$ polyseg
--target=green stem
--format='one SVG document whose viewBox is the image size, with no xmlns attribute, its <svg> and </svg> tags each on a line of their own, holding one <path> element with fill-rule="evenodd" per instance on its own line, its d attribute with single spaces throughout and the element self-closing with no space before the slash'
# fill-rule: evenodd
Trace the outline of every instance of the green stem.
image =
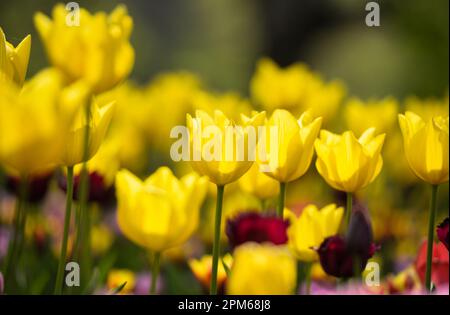
<svg viewBox="0 0 450 315">
<path fill-rule="evenodd" d="M 306 295 L 310 295 L 311 293 L 311 278 L 312 264 L 310 263 L 306 263 L 305 270 L 305 293 Z"/>
<path fill-rule="evenodd" d="M 17 261 L 20 255 L 21 249 L 20 247 L 23 245 L 24 231 L 24 227 L 26 219 L 26 205 L 27 185 L 27 181 L 26 177 L 21 177 L 20 182 L 19 195 L 16 201 L 16 205 L 14 223 L 15 225 L 11 242 L 8 249 L 8 254 L 5 261 L 5 278 L 6 288 L 11 287 L 11 282 L 16 272 Z"/>
<path fill-rule="evenodd" d="M 283 218 L 284 207 L 285 203 L 286 193 L 286 188 L 287 184 L 283 182 L 280 182 L 280 190 L 278 203 L 277 212 L 278 217 Z"/>
<path fill-rule="evenodd" d="M 152 275 L 151 282 L 150 293 L 151 295 L 155 295 L 156 293 L 156 286 L 160 268 L 160 260 L 161 254 L 160 252 L 156 252 L 154 255 L 154 260 L 152 266 Z"/>
<path fill-rule="evenodd" d="M 213 253 L 212 272 L 210 288 L 210 295 L 217 295 L 218 290 L 217 289 L 217 279 L 218 265 L 220 249 L 221 222 L 222 213 L 222 209 L 224 190 L 224 186 L 219 186 L 218 184 L 217 189 L 217 196 L 215 216 L 214 242 L 213 243 Z"/>
<path fill-rule="evenodd" d="M 431 280 L 432 268 L 432 261 L 433 247 L 434 239 L 435 219 L 437 207 L 437 202 L 436 204 L 437 197 L 438 185 L 432 185 L 432 194 L 431 198 L 429 214 L 429 218 L 427 248 L 427 262 L 426 266 L 425 285 L 427 291 L 431 292 L 432 288 Z"/>
<path fill-rule="evenodd" d="M 353 195 L 351 192 L 347 192 L 347 196 L 346 200 L 347 204 L 346 206 L 345 223 L 346 229 L 350 228 L 349 227 L 352 211 L 353 199 Z"/>
<path fill-rule="evenodd" d="M 67 245 L 70 225 L 72 204 L 73 194 L 73 166 L 69 166 L 67 169 L 67 182 L 66 203 L 65 216 L 63 237 L 62 242 L 59 261 L 56 281 L 55 286 L 54 294 L 58 294 L 58 295 L 62 294 L 63 280 L 64 268 L 66 259 L 67 251 Z"/>
</svg>

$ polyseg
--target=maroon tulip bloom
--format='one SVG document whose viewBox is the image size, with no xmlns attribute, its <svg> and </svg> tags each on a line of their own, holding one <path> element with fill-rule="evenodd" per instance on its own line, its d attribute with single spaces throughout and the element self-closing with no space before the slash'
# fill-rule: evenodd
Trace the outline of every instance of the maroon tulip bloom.
<svg viewBox="0 0 450 315">
<path fill-rule="evenodd" d="M 246 242 L 258 242 L 256 243 L 270 242 L 276 245 L 285 244 L 288 240 L 286 232 L 290 222 L 281 219 L 272 215 L 263 215 L 256 212 L 247 212 L 239 215 L 234 218 L 227 221 L 226 230 L 226 234 L 228 237 L 230 245 L 233 248 Z"/>
<path fill-rule="evenodd" d="M 343 237 L 338 235 L 329 237 L 324 240 L 318 249 L 318 253 L 322 267 L 327 274 L 337 277 L 348 278 L 354 276 L 356 268 L 359 274 L 365 269 L 367 262 L 374 254 L 378 247 L 373 243 L 372 230 L 369 221 L 363 212 L 359 210 L 353 212 L 347 234 Z"/>
<path fill-rule="evenodd" d="M 444 244 L 448 251 L 449 249 L 449 218 L 447 217 L 442 223 L 438 225 L 437 230 L 438 239 Z"/>
<path fill-rule="evenodd" d="M 92 172 L 88 174 L 89 185 L 88 198 L 88 202 L 98 202 L 103 203 L 108 201 L 114 195 L 112 187 L 106 186 L 102 175 L 96 172 Z M 81 179 L 81 175 L 79 174 L 74 176 L 73 199 L 78 200 L 80 193 Z M 67 191 L 67 184 L 65 178 L 59 181 L 59 185 L 62 190 Z"/>
<path fill-rule="evenodd" d="M 36 176 L 29 179 L 26 184 L 26 187 L 22 188 L 22 186 L 20 178 L 13 176 L 8 176 L 6 180 L 6 190 L 18 197 L 21 195 L 20 189 L 25 189 L 24 194 L 27 201 L 31 203 L 37 203 L 41 202 L 44 198 L 47 192 L 49 185 L 51 179 L 54 173 L 52 173 Z"/>
</svg>

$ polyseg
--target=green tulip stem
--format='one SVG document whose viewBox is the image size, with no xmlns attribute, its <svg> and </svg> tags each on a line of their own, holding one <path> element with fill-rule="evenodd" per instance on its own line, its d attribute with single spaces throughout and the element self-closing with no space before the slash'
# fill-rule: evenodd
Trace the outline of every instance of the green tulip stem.
<svg viewBox="0 0 450 315">
<path fill-rule="evenodd" d="M 154 254 L 154 258 L 152 266 L 151 285 L 150 289 L 150 293 L 151 295 L 155 295 L 156 293 L 156 286 L 159 273 L 160 269 L 160 263 L 161 253 L 159 252 L 155 252 Z"/>
<path fill-rule="evenodd" d="M 210 295 L 217 295 L 218 290 L 217 289 L 217 278 L 220 247 L 221 224 L 222 210 L 224 190 L 224 186 L 217 185 L 217 195 L 215 217 L 214 237 L 213 248 L 213 252 L 212 271 L 210 289 Z"/>
<path fill-rule="evenodd" d="M 347 206 L 346 204 L 345 222 L 346 229 L 350 228 L 349 227 L 352 211 L 353 199 L 353 195 L 351 192 L 347 192 L 346 198 Z"/>
<path fill-rule="evenodd" d="M 425 284 L 426 290 L 428 290 L 430 293 L 432 289 L 431 279 L 432 269 L 432 259 L 433 249 L 434 237 L 435 219 L 437 207 L 436 199 L 437 200 L 438 185 L 432 185 L 432 193 L 430 205 L 429 216 L 428 234 L 427 247 L 427 261 L 426 265 Z"/>
<path fill-rule="evenodd" d="M 66 203 L 63 238 L 61 246 L 60 257 L 58 267 L 54 293 L 58 295 L 62 294 L 63 283 L 63 279 L 67 249 L 68 238 L 70 225 L 72 204 L 73 194 L 73 166 L 69 166 L 67 169 L 67 182 Z"/>
<path fill-rule="evenodd" d="M 281 182 L 280 183 L 280 190 L 278 203 L 277 212 L 278 217 L 283 218 L 284 207 L 285 203 L 286 193 L 286 189 L 287 183 Z"/>
<path fill-rule="evenodd" d="M 19 196 L 16 201 L 15 215 L 14 222 L 15 225 L 11 242 L 10 242 L 4 268 L 6 288 L 10 287 L 10 282 L 13 279 L 16 272 L 17 261 L 18 261 L 21 251 L 21 247 L 23 244 L 25 224 L 26 224 L 26 209 L 27 187 L 27 178 L 24 176 L 20 178 Z"/>
<path fill-rule="evenodd" d="M 312 263 L 306 263 L 305 274 L 305 293 L 306 295 L 310 295 L 311 293 L 311 285 L 312 281 L 311 276 L 312 267 Z"/>
</svg>

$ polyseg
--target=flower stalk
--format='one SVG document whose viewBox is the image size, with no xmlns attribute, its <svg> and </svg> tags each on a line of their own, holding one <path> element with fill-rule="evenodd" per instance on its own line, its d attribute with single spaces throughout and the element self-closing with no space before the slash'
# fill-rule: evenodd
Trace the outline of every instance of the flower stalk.
<svg viewBox="0 0 450 315">
<path fill-rule="evenodd" d="M 277 209 L 277 213 L 278 217 L 283 218 L 283 214 L 285 202 L 286 194 L 286 189 L 287 183 L 281 182 L 280 183 L 280 191 L 279 196 Z"/>
<path fill-rule="evenodd" d="M 217 185 L 217 196 L 215 216 L 214 240 L 213 247 L 213 252 L 212 271 L 210 289 L 210 295 L 217 295 L 217 282 L 218 266 L 220 250 L 220 244 L 221 224 L 222 210 L 223 202 L 224 186 Z"/>
<path fill-rule="evenodd" d="M 155 252 L 152 267 L 152 275 L 151 282 L 150 293 L 151 295 L 155 295 L 156 293 L 156 289 L 157 281 L 160 269 L 160 263 L 161 253 L 159 252 Z"/>
<path fill-rule="evenodd" d="M 430 205 L 429 216 L 428 234 L 427 247 L 427 261 L 426 265 L 425 284 L 426 290 L 430 292 L 432 291 L 431 277 L 432 271 L 432 258 L 433 254 L 434 234 L 435 219 L 437 207 L 437 202 L 436 204 L 437 199 L 438 185 L 432 185 L 432 192 Z"/>
</svg>

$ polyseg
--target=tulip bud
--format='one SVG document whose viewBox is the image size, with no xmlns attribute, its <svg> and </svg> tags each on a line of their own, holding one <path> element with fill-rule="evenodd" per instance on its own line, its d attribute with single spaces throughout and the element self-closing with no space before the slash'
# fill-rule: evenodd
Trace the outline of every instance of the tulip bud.
<svg viewBox="0 0 450 315">
<path fill-rule="evenodd" d="M 229 241 L 231 247 L 235 247 L 246 242 L 255 242 L 259 243 L 270 242 L 276 245 L 285 244 L 288 240 L 286 231 L 289 225 L 288 220 L 283 220 L 273 215 L 265 215 L 255 212 L 245 212 L 247 213 L 242 213 L 232 219 L 227 220 L 226 231 Z"/>
<path fill-rule="evenodd" d="M 449 247 L 449 218 L 447 217 L 442 223 L 438 225 L 437 230 L 437 234 L 440 241 L 444 244 L 448 251 Z"/>
</svg>

